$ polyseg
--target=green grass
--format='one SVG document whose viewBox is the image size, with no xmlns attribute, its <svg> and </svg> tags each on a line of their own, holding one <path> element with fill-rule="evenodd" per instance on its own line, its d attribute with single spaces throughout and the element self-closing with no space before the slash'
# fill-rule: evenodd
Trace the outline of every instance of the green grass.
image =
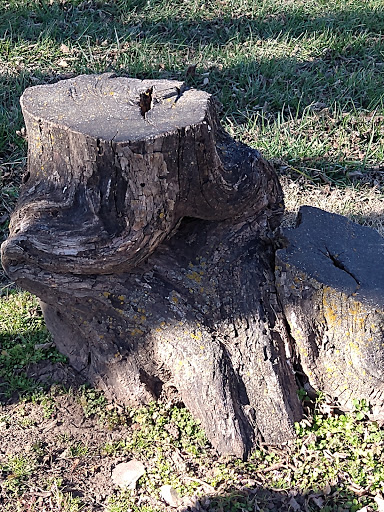
<svg viewBox="0 0 384 512">
<path fill-rule="evenodd" d="M 65 362 L 66 358 L 57 352 L 50 344 L 51 336 L 46 327 L 37 299 L 27 292 L 14 292 L 0 298 L 0 398 L 8 398 L 17 392 L 21 396 L 31 396 L 43 387 L 29 378 L 26 372 L 31 365 L 43 360 L 49 360 L 53 362 L 61 361 Z"/>
<path fill-rule="evenodd" d="M 345 187 L 358 182 L 355 171 L 365 172 L 382 166 L 384 151 L 383 133 L 384 61 L 384 41 L 382 35 L 384 23 L 384 6 L 382 0 L 317 1 L 235 0 L 145 0 L 63 0 L 11 0 L 0 2 L 0 187 L 0 237 L 4 239 L 18 184 L 25 167 L 26 143 L 21 134 L 23 121 L 18 101 L 25 87 L 54 81 L 81 73 L 99 73 L 109 71 L 128 76 L 140 77 L 185 79 L 189 85 L 204 88 L 217 96 L 222 106 L 221 116 L 224 126 L 239 139 L 258 148 L 297 178 L 303 176 L 315 183 L 329 182 L 333 185 Z M 188 65 L 196 64 L 196 75 L 185 77 Z"/>
<path fill-rule="evenodd" d="M 342 165 L 344 161 L 374 165 L 383 155 L 383 142 L 371 131 L 381 133 L 383 120 L 359 121 L 374 113 L 379 117 L 383 110 L 384 85 L 382 80 L 384 43 L 381 35 L 384 24 L 384 6 L 380 0 L 319 2 L 314 0 L 290 2 L 264 1 L 188 1 L 105 1 L 83 2 L 72 0 L 61 2 L 11 0 L 0 8 L 0 69 L 1 73 L 0 94 L 2 106 L 0 113 L 0 152 L 11 158 L 25 153 L 25 143 L 15 132 L 23 126 L 17 99 L 26 86 L 58 79 L 64 74 L 112 71 L 132 76 L 162 78 L 183 78 L 188 65 L 197 64 L 196 76 L 188 79 L 192 84 L 201 87 L 208 73 L 207 89 L 217 95 L 223 106 L 223 121 L 245 140 L 254 140 L 256 146 L 261 132 L 262 146 L 269 155 L 295 162 L 310 158 L 316 161 L 320 154 L 328 161 Z M 356 145 L 364 156 L 335 148 L 349 133 L 347 114 L 351 130 L 362 132 Z M 320 105 L 329 113 L 319 121 L 309 110 Z M 321 129 L 317 133 L 319 139 L 325 138 L 313 147 L 310 143 L 314 126 Z M 331 147 L 326 143 L 328 131 L 334 132 Z M 301 135 L 292 146 L 292 139 L 298 131 Z M 280 145 L 272 144 L 279 133 Z M 292 117 L 296 127 L 291 127 Z"/>
<path fill-rule="evenodd" d="M 28 478 L 32 475 L 36 468 L 36 461 L 31 458 L 24 455 L 9 457 L 7 461 L 0 469 L 4 476 L 4 487 L 12 493 L 19 494 L 24 490 Z"/>
<path fill-rule="evenodd" d="M 309 194 L 308 183 L 353 191 L 349 214 L 358 219 L 356 195 L 366 176 L 382 171 L 384 159 L 384 0 L 260 0 L 51 0 L 0 0 L 0 241 L 6 237 L 10 214 L 17 198 L 21 176 L 25 170 L 27 149 L 19 98 L 26 87 L 52 82 L 81 73 L 113 72 L 132 77 L 185 79 L 189 85 L 204 89 L 215 95 L 221 104 L 220 115 L 225 128 L 238 139 L 258 149 L 275 162 L 280 173 L 288 175 L 301 195 Z M 318 410 L 297 427 L 299 442 L 284 453 L 274 449 L 256 451 L 248 462 L 219 460 L 212 454 L 200 429 L 184 408 L 159 405 L 123 411 L 108 403 L 103 393 L 84 387 L 75 394 L 86 419 L 97 417 L 101 428 L 113 430 L 122 426 L 132 427 L 131 435 L 122 441 L 107 443 L 99 448 L 103 457 L 124 456 L 143 458 L 150 467 L 139 483 L 138 495 L 158 498 L 157 487 L 170 483 L 182 493 L 194 493 L 196 481 L 187 481 L 170 456 L 176 450 L 197 461 L 186 470 L 191 477 L 203 479 L 216 489 L 216 496 L 210 498 L 212 511 L 263 510 L 283 490 L 296 489 L 304 498 L 308 510 L 320 510 L 314 499 L 322 498 L 322 511 L 355 511 L 364 506 L 376 511 L 375 495 L 383 490 L 383 430 L 376 424 L 363 420 L 368 404 L 358 403 L 353 415 L 328 416 Z M 28 377 L 28 367 L 43 360 L 62 361 L 62 357 L 52 348 L 35 348 L 50 341 L 37 301 L 27 293 L 16 291 L 6 295 L 9 285 L 4 278 L 0 306 L 0 400 L 20 396 L 41 408 L 43 419 L 55 417 L 56 396 Z M 5 459 L 0 465 L 7 498 L 23 494 L 33 473 L 41 469 L 40 455 L 27 453 Z M 107 512 L 141 511 L 153 512 L 159 508 L 148 502 L 137 506 L 137 496 L 127 492 L 110 497 Z M 63 491 L 57 481 L 51 484 L 51 509 L 72 512 L 81 511 L 81 500 Z M 28 428 L 29 414 L 17 419 L 5 410 L 0 416 L 0 425 L 15 422 L 22 428 Z M 69 439 L 70 457 L 88 458 L 88 446 Z M 263 499 L 243 489 L 253 484 L 272 491 Z M 379 177 L 375 183 L 378 201 L 383 199 L 383 180 Z M 17 497 L 4 510 L 24 510 Z M 196 74 L 185 77 L 189 65 L 196 65 Z"/>
</svg>

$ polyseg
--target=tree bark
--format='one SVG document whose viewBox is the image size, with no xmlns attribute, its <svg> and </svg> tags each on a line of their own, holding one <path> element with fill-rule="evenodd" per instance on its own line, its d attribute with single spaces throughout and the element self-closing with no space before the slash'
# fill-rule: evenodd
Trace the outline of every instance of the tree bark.
<svg viewBox="0 0 384 512">
<path fill-rule="evenodd" d="M 272 166 L 255 150 L 233 140 L 220 126 L 210 94 L 187 88 L 180 82 L 139 80 L 103 75 L 79 77 L 52 85 L 28 88 L 21 99 L 29 140 L 28 171 L 10 227 L 10 238 L 2 245 L 2 263 L 12 279 L 41 298 L 46 321 L 58 347 L 76 369 L 111 396 L 128 404 L 146 403 L 176 390 L 184 403 L 201 422 L 212 444 L 222 453 L 245 457 L 260 439 L 269 444 L 281 444 L 294 437 L 294 422 L 302 417 L 290 358 L 290 339 L 276 293 L 274 278 L 274 249 L 271 241 L 272 231 L 279 223 L 283 205 L 281 189 Z"/>
<path fill-rule="evenodd" d="M 289 325 L 294 348 L 301 367 L 313 388 L 325 392 L 338 402 L 342 410 L 354 410 L 354 400 L 364 399 L 371 407 L 370 418 L 382 421 L 384 417 L 384 268 L 383 239 L 376 231 L 352 222 L 344 217 L 306 206 L 300 209 L 297 228 L 286 232 L 286 248 L 276 251 L 276 281 L 279 298 Z"/>
</svg>

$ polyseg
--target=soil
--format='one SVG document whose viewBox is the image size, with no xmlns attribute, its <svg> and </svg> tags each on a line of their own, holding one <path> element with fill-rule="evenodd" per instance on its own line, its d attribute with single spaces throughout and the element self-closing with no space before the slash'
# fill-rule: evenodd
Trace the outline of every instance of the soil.
<svg viewBox="0 0 384 512">
<path fill-rule="evenodd" d="M 101 446 L 122 439 L 128 434 L 128 427 L 121 427 L 111 431 L 102 426 L 99 418 L 95 416 L 87 418 L 81 405 L 75 398 L 76 388 L 80 381 L 69 366 L 66 372 L 65 365 L 46 362 L 28 373 L 38 377 L 38 371 L 42 381 L 47 382 L 49 373 L 56 380 L 65 384 L 75 385 L 72 392 L 61 393 L 60 388 L 50 390 L 54 399 L 54 412 L 45 414 L 40 403 L 26 402 L 3 403 L 1 407 L 1 415 L 4 419 L 0 424 L 1 437 L 0 450 L 0 460 L 3 464 L 8 458 L 22 454 L 31 454 L 31 459 L 37 455 L 40 470 L 28 480 L 28 489 L 23 496 L 24 503 L 43 502 L 48 496 L 44 491 L 49 480 L 62 479 L 65 491 L 80 497 L 87 510 L 99 510 L 107 497 L 113 494 L 113 485 L 111 481 L 111 470 L 116 463 L 121 462 L 121 457 L 106 457 L 101 454 Z M 87 455 L 78 457 L 72 455 L 69 446 L 88 446 Z M 11 422 L 6 421 L 11 417 Z"/>
<path fill-rule="evenodd" d="M 38 469 L 34 471 L 22 487 L 14 510 L 25 512 L 61 511 L 54 498 L 57 488 L 51 483 L 60 479 L 62 494 L 70 493 L 74 497 L 79 497 L 83 506 L 82 511 L 89 512 L 108 510 L 108 500 L 120 492 L 111 479 L 112 470 L 118 463 L 130 460 L 133 455 L 128 453 L 109 455 L 102 448 L 107 444 L 129 439 L 137 425 L 130 424 L 110 426 L 102 423 L 99 416 L 93 414 L 88 417 L 79 400 L 79 386 L 85 384 L 72 368 L 60 363 L 53 363 L 46 361 L 29 368 L 28 375 L 49 385 L 47 395 L 50 399 L 46 407 L 37 402 L 18 400 L 15 396 L 0 405 L 0 465 L 6 464 L 10 457 L 25 456 L 35 462 Z M 230 503 L 254 503 L 254 510 L 278 511 L 305 510 L 305 498 L 294 491 L 288 493 L 264 488 L 261 482 L 244 475 L 237 481 L 223 483 L 214 492 L 206 482 L 213 468 L 220 460 L 215 452 L 208 449 L 205 461 L 195 460 L 193 456 L 179 450 L 170 453 L 173 469 L 186 482 L 193 480 L 200 484 L 195 490 L 195 496 L 184 497 L 183 504 L 178 509 L 169 507 L 159 498 L 145 494 L 145 490 L 139 486 L 136 490 L 138 510 L 145 506 L 157 511 L 175 510 L 186 512 L 220 511 L 231 510 Z M 1 485 L 0 500 L 0 510 L 16 498 L 5 485 Z M 143 461 L 150 474 L 156 472 L 156 460 Z M 86 454 L 74 453 L 73 447 L 87 447 Z M 8 479 L 13 476 L 3 472 L 0 480 Z M 51 384 L 58 380 L 62 385 Z"/>
</svg>

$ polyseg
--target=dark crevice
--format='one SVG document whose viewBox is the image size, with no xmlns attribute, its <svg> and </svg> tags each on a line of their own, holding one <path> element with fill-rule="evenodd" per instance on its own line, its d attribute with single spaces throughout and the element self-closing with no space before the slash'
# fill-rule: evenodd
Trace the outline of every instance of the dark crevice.
<svg viewBox="0 0 384 512">
<path fill-rule="evenodd" d="M 22 179 L 22 183 L 25 184 L 27 183 L 30 177 L 30 173 L 28 170 L 24 175 Z"/>
<path fill-rule="evenodd" d="M 151 375 L 142 368 L 139 368 L 139 374 L 140 382 L 144 384 L 147 390 L 152 394 L 155 399 L 159 399 L 163 389 L 164 383 L 159 377 L 155 375 Z"/>
<path fill-rule="evenodd" d="M 153 93 L 154 87 L 152 86 L 142 93 L 140 93 L 139 104 L 140 108 L 140 112 L 143 118 L 146 118 L 146 115 L 151 109 L 153 105 Z"/>
<path fill-rule="evenodd" d="M 286 317 L 283 304 L 278 292 L 278 288 L 276 284 L 276 273 L 274 270 L 273 277 L 273 284 L 275 288 L 276 300 L 281 312 L 281 316 L 285 333 L 286 343 L 288 344 L 289 356 L 286 355 L 288 364 L 294 372 L 296 384 L 298 388 L 302 387 L 303 382 L 309 382 L 309 379 L 303 368 L 301 361 L 300 353 L 297 348 L 296 341 L 292 333 L 291 327 Z M 276 269 L 276 250 L 287 247 L 289 243 L 288 239 L 282 235 L 280 229 L 278 229 L 272 241 L 272 247 L 273 269 Z M 300 215 L 300 223 L 301 221 L 301 213 Z M 286 348 L 284 352 L 287 352 Z"/>
<path fill-rule="evenodd" d="M 256 432 L 253 424 L 254 422 L 250 409 L 250 402 L 246 386 L 238 371 L 234 369 L 230 353 L 228 351 L 226 346 L 222 342 L 218 342 L 222 350 L 222 356 L 220 359 L 220 374 L 223 378 L 223 383 L 225 387 L 227 384 L 231 395 L 231 400 L 238 423 L 244 445 L 244 449 L 243 458 L 246 459 L 255 443 L 255 436 Z"/>
<path fill-rule="evenodd" d="M 99 156 L 103 155 L 104 151 L 103 147 L 102 146 L 101 141 L 98 137 L 96 142 L 97 144 L 97 151 Z"/>
<path fill-rule="evenodd" d="M 351 277 L 353 278 L 357 285 L 356 290 L 357 291 L 360 287 L 360 283 L 359 281 L 353 273 L 349 271 L 343 263 L 338 258 L 338 257 L 331 253 L 327 247 L 325 247 L 326 251 L 325 255 L 330 259 L 335 267 L 345 272 Z"/>
</svg>

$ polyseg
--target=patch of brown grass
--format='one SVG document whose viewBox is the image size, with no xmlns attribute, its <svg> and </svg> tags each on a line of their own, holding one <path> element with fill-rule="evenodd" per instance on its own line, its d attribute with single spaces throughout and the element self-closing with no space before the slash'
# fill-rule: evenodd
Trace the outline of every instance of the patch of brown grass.
<svg viewBox="0 0 384 512">
<path fill-rule="evenodd" d="M 351 186 L 344 188 L 334 188 L 329 185 L 315 185 L 303 178 L 295 181 L 283 175 L 280 179 L 283 189 L 285 197 L 285 213 L 283 223 L 283 227 L 294 227 L 296 220 L 296 216 L 300 206 L 307 205 L 320 208 L 326 211 L 343 215 L 360 224 L 371 227 L 377 230 L 381 236 L 384 236 L 384 193 L 377 187 L 368 185 L 356 186 L 358 187 Z"/>
</svg>

